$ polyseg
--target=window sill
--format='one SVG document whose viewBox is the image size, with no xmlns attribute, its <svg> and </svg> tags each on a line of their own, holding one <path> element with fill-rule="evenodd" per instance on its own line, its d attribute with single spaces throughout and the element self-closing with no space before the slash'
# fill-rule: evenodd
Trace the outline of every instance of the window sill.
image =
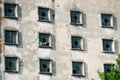
<svg viewBox="0 0 120 80">
<path fill-rule="evenodd" d="M 43 74 L 52 75 L 54 73 L 50 72 L 41 72 L 38 74 Z"/>
<path fill-rule="evenodd" d="M 103 25 L 100 27 L 105 28 L 115 28 L 112 26 L 105 26 Z"/>
<path fill-rule="evenodd" d="M 12 16 L 5 16 L 5 18 L 14 19 L 18 19 L 18 17 Z"/>
<path fill-rule="evenodd" d="M 5 70 L 5 72 L 10 73 L 19 73 L 19 71 L 15 71 L 9 70 Z"/>
<path fill-rule="evenodd" d="M 5 43 L 5 45 L 17 46 L 18 46 L 18 44 L 12 43 Z"/>
<path fill-rule="evenodd" d="M 39 48 L 51 48 L 52 49 L 54 47 L 50 46 L 39 46 Z"/>
<path fill-rule="evenodd" d="M 45 22 L 52 23 L 52 21 L 48 20 L 38 20 L 38 22 Z"/>
<path fill-rule="evenodd" d="M 72 74 L 72 76 L 76 76 L 85 77 L 84 75 L 80 74 Z"/>
<path fill-rule="evenodd" d="M 71 25 L 82 26 L 84 25 L 80 23 L 70 23 Z"/>
<path fill-rule="evenodd" d="M 83 51 L 85 50 L 78 48 L 73 48 L 70 50 L 74 50 Z"/>
<path fill-rule="evenodd" d="M 103 53 L 109 53 L 114 54 L 114 52 L 112 51 L 103 51 Z"/>
</svg>

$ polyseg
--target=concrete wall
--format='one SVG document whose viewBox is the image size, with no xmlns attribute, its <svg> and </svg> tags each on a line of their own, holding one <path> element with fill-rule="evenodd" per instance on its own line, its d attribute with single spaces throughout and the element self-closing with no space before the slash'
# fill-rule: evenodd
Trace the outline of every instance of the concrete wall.
<svg viewBox="0 0 120 80">
<path fill-rule="evenodd" d="M 18 73 L 8 73 L 4 72 L 3 75 L 3 80 L 90 80 L 91 78 L 95 78 L 95 80 L 99 80 L 99 78 L 97 72 L 98 70 L 103 71 L 103 64 L 106 63 L 115 63 L 115 60 L 119 51 L 119 46 L 120 39 L 119 34 L 120 30 L 119 25 L 120 27 L 120 19 L 119 15 L 120 13 L 120 9 L 119 4 L 120 6 L 120 1 L 118 0 L 66 0 L 4 0 L 4 2 L 13 3 L 18 3 L 19 5 L 19 18 L 18 20 L 10 19 L 5 18 L 3 24 L 2 22 L 3 38 L 4 40 L 4 30 L 9 29 L 14 30 L 18 30 L 20 33 L 20 44 L 17 46 L 11 46 L 5 45 L 4 48 L 4 53 L 3 51 L 4 56 L 16 56 L 20 58 L 20 72 Z M 55 10 L 55 23 L 53 24 L 45 22 L 38 22 L 38 15 L 37 11 L 39 6 L 46 7 L 50 8 Z M 55 44 L 54 49 L 46 48 L 39 48 L 38 35 L 39 32 L 48 33 L 50 33 L 55 36 Z M 54 63 L 54 68 L 53 75 L 45 75 L 39 74 L 39 59 L 42 58 L 52 59 Z M 117 42 L 116 46 L 116 50 L 115 54 L 106 54 L 102 52 L 102 38 L 114 38 Z M 81 61 L 85 62 L 85 70 L 86 76 L 84 77 L 76 77 L 72 76 L 72 61 Z M 84 38 L 84 42 L 85 50 L 83 51 L 77 51 L 71 50 L 71 35 L 78 35 L 83 37 Z M 101 28 L 101 13 L 109 13 L 114 15 L 115 19 L 115 28 Z M 75 10 L 82 11 L 83 13 L 83 26 L 76 26 L 70 25 L 70 10 Z M 4 60 L 3 63 L 4 65 Z"/>
</svg>

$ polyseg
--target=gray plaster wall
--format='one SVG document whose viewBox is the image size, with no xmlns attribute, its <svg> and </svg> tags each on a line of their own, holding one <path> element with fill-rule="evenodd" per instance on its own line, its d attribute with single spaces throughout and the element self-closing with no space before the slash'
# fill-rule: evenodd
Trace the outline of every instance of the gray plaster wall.
<svg viewBox="0 0 120 80">
<path fill-rule="evenodd" d="M 20 43 L 18 46 L 4 45 L 3 57 L 8 56 L 16 56 L 20 58 L 20 72 L 18 73 L 8 73 L 3 71 L 3 80 L 89 80 L 92 78 L 96 79 L 94 80 L 99 80 L 99 78 L 97 72 L 98 70 L 103 71 L 103 64 L 106 63 L 114 63 L 115 65 L 115 60 L 119 51 L 119 46 L 120 39 L 119 34 L 120 30 L 119 25 L 120 27 L 120 15 L 119 17 L 120 11 L 120 1 L 118 0 L 3 0 L 3 2 L 11 3 L 15 3 L 19 4 L 19 18 L 18 20 L 10 19 L 5 18 L 5 22 L 2 23 L 2 29 L 3 41 L 4 39 L 4 30 L 10 29 L 11 30 L 17 30 L 19 31 L 20 39 L 19 38 Z M 55 12 L 55 22 L 54 24 L 45 22 L 39 22 L 38 19 L 38 9 L 39 5 L 41 7 L 45 7 L 53 9 Z M 39 42 L 38 35 L 39 37 L 39 32 L 45 33 L 49 33 L 55 36 L 55 41 L 54 39 L 55 44 L 53 49 L 49 48 L 39 48 Z M 53 71 L 53 75 L 49 75 L 39 74 L 39 58 L 52 59 L 54 64 Z M 106 54 L 102 52 L 102 38 L 114 38 L 116 42 L 115 50 L 115 54 Z M 72 61 L 81 61 L 85 62 L 85 77 L 76 77 L 72 76 Z M 75 10 L 84 12 L 83 13 L 83 26 L 75 26 L 70 24 L 70 10 Z M 71 36 L 73 35 L 82 36 L 84 39 L 84 44 L 85 50 L 83 51 L 79 51 L 71 50 Z M 112 28 L 102 28 L 101 25 L 101 13 L 109 13 L 114 15 L 115 22 L 113 30 Z M 4 70 L 4 65 L 2 65 L 2 66 Z M 4 60 L 2 63 L 4 64 Z M 4 6 L 1 7 L 4 8 Z"/>
</svg>

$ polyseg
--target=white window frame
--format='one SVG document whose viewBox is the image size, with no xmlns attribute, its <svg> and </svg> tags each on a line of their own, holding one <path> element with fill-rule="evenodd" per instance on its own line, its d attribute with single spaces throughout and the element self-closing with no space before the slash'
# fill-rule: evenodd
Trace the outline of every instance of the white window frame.
<svg viewBox="0 0 120 80">
<path fill-rule="evenodd" d="M 5 60 L 5 72 L 19 72 L 19 58 L 17 57 L 7 57 L 6 55 Z M 7 59 L 6 58 L 12 59 L 16 59 L 15 63 L 16 65 L 16 70 L 6 70 L 6 61 Z M 8 62 L 11 60 L 7 61 Z"/>
<path fill-rule="evenodd" d="M 113 38 L 109 39 L 111 38 L 107 39 L 109 38 L 103 38 L 102 41 L 103 52 L 106 53 L 114 53 L 115 51 L 115 40 Z M 104 42 L 106 39 L 106 43 L 107 41 L 111 41 L 111 47 L 110 45 L 111 49 L 112 50 L 106 51 L 108 50 L 104 50 Z"/>
<path fill-rule="evenodd" d="M 16 36 L 15 43 L 9 43 L 5 42 L 6 45 L 18 45 L 19 44 L 18 40 L 19 34 L 18 36 L 19 32 L 16 30 L 5 30 L 4 34 L 4 38 L 6 41 L 5 35 L 6 37 L 5 32 L 8 31 L 12 36 L 12 32 L 16 32 L 16 35 L 15 38 Z M 11 38 L 11 37 L 10 36 L 10 38 Z"/>
<path fill-rule="evenodd" d="M 72 74 L 73 76 L 82 76 L 82 77 L 85 76 L 85 63 L 84 62 L 72 61 Z M 81 69 L 80 70 L 82 70 L 82 71 L 79 71 L 79 73 L 74 73 L 73 71 L 74 69 L 73 69 L 74 68 L 74 63 L 78 64 L 78 67 L 80 65 L 81 66 Z M 81 73 L 80 75 L 79 73 Z M 77 71 L 78 71 L 78 70 Z"/>
<path fill-rule="evenodd" d="M 53 73 L 52 64 L 54 62 L 51 59 L 40 59 L 39 61 L 41 61 L 39 63 L 40 64 L 40 74 L 52 74 Z M 48 65 L 50 66 L 46 68 L 49 69 L 49 71 L 46 70 L 46 71 L 41 71 L 42 65 L 41 65 L 42 63 L 41 62 L 43 61 L 43 62 L 48 62 L 46 63 Z M 48 63 L 48 64 L 47 63 Z"/>
<path fill-rule="evenodd" d="M 83 37 L 77 36 L 71 36 L 71 48 L 74 50 L 84 50 L 84 41 Z M 80 40 L 77 40 L 79 44 L 78 43 L 78 47 L 74 47 L 76 48 L 72 47 L 72 46 L 76 45 L 72 43 L 74 43 L 73 38 L 77 38 L 76 39 L 78 38 Z"/>
<path fill-rule="evenodd" d="M 113 22 L 113 17 L 115 17 L 111 14 L 103 13 L 101 15 L 101 23 L 103 28 L 113 28 L 114 27 Z M 110 16 L 110 20 L 108 21 L 110 21 L 110 25 L 103 25 L 103 16 Z"/>
<path fill-rule="evenodd" d="M 4 16 L 6 18 L 12 18 L 17 19 L 18 17 L 18 4 L 5 3 L 4 6 Z M 6 11 L 5 13 L 5 5 L 14 6 L 15 6 L 15 9 L 14 14 L 16 15 L 12 16 L 5 15 Z"/>
<path fill-rule="evenodd" d="M 48 33 L 39 33 L 39 47 L 48 48 L 52 48 L 52 40 L 51 42 L 52 38 L 52 35 Z M 44 43 L 43 44 L 40 40 L 40 36 L 42 38 L 44 36 L 46 36 L 44 35 L 48 36 L 48 41 L 45 43 L 50 45 L 49 46 L 45 46 Z"/>
<path fill-rule="evenodd" d="M 72 26 L 73 25 L 81 25 L 82 27 L 83 23 L 83 12 L 77 11 L 70 11 L 70 17 Z M 75 15 L 77 15 L 77 17 L 79 20 L 78 19 L 77 23 L 73 17 Z M 73 23 L 72 21 L 73 19 Z M 78 23 L 78 21 L 79 21 L 79 22 Z"/>
</svg>

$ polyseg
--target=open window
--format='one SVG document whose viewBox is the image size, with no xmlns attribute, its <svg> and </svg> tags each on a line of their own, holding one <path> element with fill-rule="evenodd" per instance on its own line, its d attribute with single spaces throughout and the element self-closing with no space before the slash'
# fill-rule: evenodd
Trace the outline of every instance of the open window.
<svg viewBox="0 0 120 80">
<path fill-rule="evenodd" d="M 40 59 L 40 73 L 43 74 L 52 74 L 52 60 L 48 59 Z"/>
<path fill-rule="evenodd" d="M 115 66 L 114 64 L 104 64 L 104 73 L 106 73 L 111 72 L 111 68 Z"/>
<path fill-rule="evenodd" d="M 19 58 L 17 57 L 5 57 L 5 71 L 8 72 L 19 72 Z"/>
<path fill-rule="evenodd" d="M 51 36 L 53 35 L 44 33 L 39 33 L 39 46 L 42 47 L 47 47 L 45 48 L 50 47 L 52 47 L 51 40 Z"/>
<path fill-rule="evenodd" d="M 82 16 L 83 15 L 82 12 L 76 11 L 70 11 L 71 23 L 73 25 L 83 25 Z"/>
<path fill-rule="evenodd" d="M 44 22 L 54 22 L 54 10 L 47 8 L 38 7 L 38 11 L 39 21 Z"/>
<path fill-rule="evenodd" d="M 71 39 L 72 46 L 71 44 L 72 48 L 72 49 L 77 50 L 83 50 L 84 48 L 83 42 L 83 38 L 78 36 L 72 36 Z"/>
<path fill-rule="evenodd" d="M 10 30 L 5 30 L 5 35 L 4 33 L 5 38 L 4 36 L 5 40 L 5 44 L 8 45 L 18 45 L 18 31 Z"/>
<path fill-rule="evenodd" d="M 4 16 L 7 18 L 18 18 L 18 5 L 16 4 L 5 3 L 4 6 Z"/>
<path fill-rule="evenodd" d="M 101 20 L 102 24 L 103 29 L 104 27 L 107 28 L 113 28 L 113 15 L 111 14 L 101 14 L 101 18 L 102 22 Z"/>
<path fill-rule="evenodd" d="M 115 47 L 114 46 L 115 44 L 113 39 L 103 39 L 103 52 L 109 52 L 107 53 L 111 52 L 110 53 L 112 52 L 113 54 L 114 50 Z"/>
<path fill-rule="evenodd" d="M 84 66 L 85 68 L 85 63 L 81 62 L 72 62 L 72 75 L 75 76 L 85 76 L 85 71 Z"/>
</svg>

